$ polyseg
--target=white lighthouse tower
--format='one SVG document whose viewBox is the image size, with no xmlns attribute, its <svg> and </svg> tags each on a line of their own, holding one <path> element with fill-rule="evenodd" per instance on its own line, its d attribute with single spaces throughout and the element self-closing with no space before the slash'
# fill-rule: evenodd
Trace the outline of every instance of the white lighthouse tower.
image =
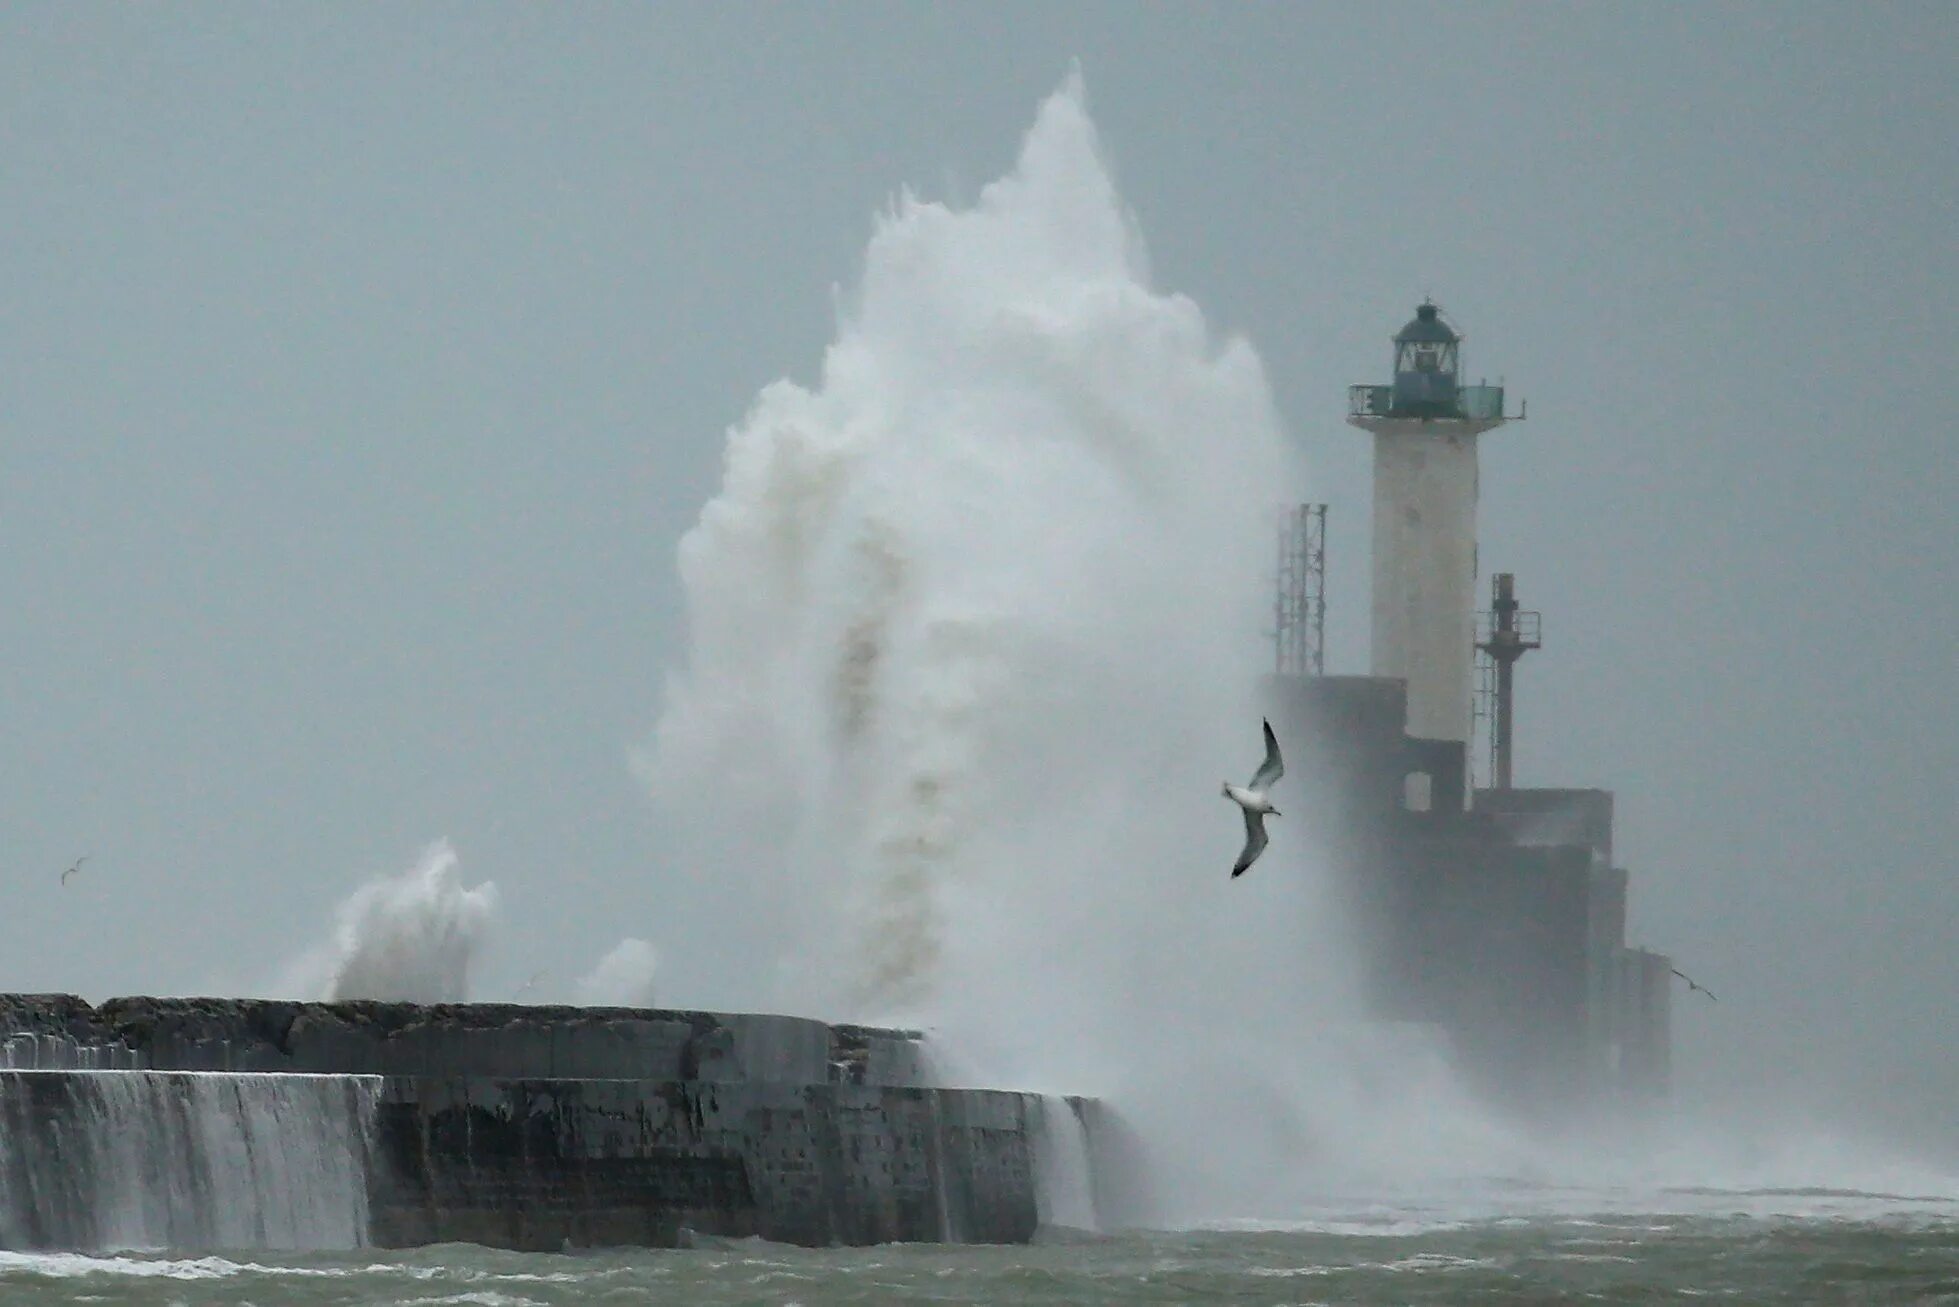
<svg viewBox="0 0 1959 1307">
<path fill-rule="evenodd" d="M 1459 384 L 1461 335 L 1443 319 L 1436 305 L 1425 301 L 1395 338 L 1393 383 L 1349 387 L 1349 423 L 1371 433 L 1374 439 L 1371 674 L 1406 680 L 1408 735 L 1467 744 L 1471 729 L 1472 676 L 1475 639 L 1477 460 L 1477 438 L 1505 422 L 1503 387 Z"/>
</svg>

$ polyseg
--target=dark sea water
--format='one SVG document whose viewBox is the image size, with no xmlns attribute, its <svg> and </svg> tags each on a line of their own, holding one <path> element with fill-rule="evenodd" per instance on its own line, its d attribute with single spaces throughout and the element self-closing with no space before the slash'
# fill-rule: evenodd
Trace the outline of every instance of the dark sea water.
<svg viewBox="0 0 1959 1307">
<path fill-rule="evenodd" d="M 1190 1231 L 1094 1235 L 1056 1232 L 1027 1247 L 983 1248 L 913 1245 L 815 1251 L 752 1241 L 714 1241 L 689 1249 L 517 1254 L 461 1245 L 359 1254 L 0 1254 L 0 1304 L 472 1304 L 519 1307 L 531 1304 L 1198 1303 L 1290 1304 L 1519 1303 L 1959 1303 L 1959 1199 L 1817 1190 L 1685 1191 L 1633 1195 L 1598 1192 L 1541 1196 L 1511 1214 L 1457 1214 L 1412 1204 L 1319 1210 L 1291 1222 L 1247 1223 Z"/>
</svg>

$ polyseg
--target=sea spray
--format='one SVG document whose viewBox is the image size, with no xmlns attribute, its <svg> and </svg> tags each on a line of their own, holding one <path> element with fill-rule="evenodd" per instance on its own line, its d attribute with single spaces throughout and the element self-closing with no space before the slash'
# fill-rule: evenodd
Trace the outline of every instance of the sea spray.
<svg viewBox="0 0 1959 1307">
<path fill-rule="evenodd" d="M 1216 769 L 1257 739 L 1251 680 L 1265 607 L 1268 508 L 1291 478 L 1285 447 L 1258 361 L 1243 342 L 1216 338 L 1193 303 L 1149 288 L 1140 241 L 1106 171 L 1076 83 L 1045 105 L 1015 170 L 962 212 L 903 196 L 877 225 L 860 288 L 814 389 L 776 382 L 729 437 L 724 487 L 680 546 L 692 646 L 670 682 L 649 769 L 684 875 L 743 905 L 743 920 L 716 924 L 765 941 L 766 983 L 740 970 L 692 979 L 830 1013 L 932 1011 L 972 929 L 954 890 L 1033 892 L 1075 915 L 1099 896 L 1141 838 L 1125 838 L 1134 802 L 1175 802 L 1191 873 L 1232 852 L 1236 823 L 1213 809 Z M 1040 904 L 1000 903 L 1016 925 Z M 1001 867 L 989 846 L 1006 843 L 1021 865 Z"/>
<path fill-rule="evenodd" d="M 468 968 L 482 945 L 495 912 L 496 890 L 490 883 L 467 889 L 460 881 L 457 855 L 447 840 L 437 840 L 404 874 L 372 880 L 355 891 L 339 910 L 330 978 L 325 995 L 329 1000 L 368 999 L 431 1003 L 464 1001 L 468 996 Z"/>
<path fill-rule="evenodd" d="M 1483 1166 L 1504 1141 L 1465 1108 L 1441 1064 L 1359 1026 L 1310 824 L 1275 818 L 1271 852 L 1240 882 L 1227 877 L 1243 828 L 1217 785 L 1246 777 L 1262 755 L 1256 675 L 1267 661 L 1272 510 L 1301 486 L 1258 359 L 1245 341 L 1219 336 L 1189 299 L 1153 287 L 1142 242 L 1105 163 L 1076 78 L 1043 105 L 1013 170 L 961 210 L 903 195 L 880 220 L 815 384 L 773 383 L 728 436 L 724 484 L 679 549 L 691 643 L 672 676 L 645 771 L 663 818 L 670 987 L 689 1002 L 920 1023 L 972 1082 L 1107 1096 L 1146 1142 L 1182 1217 L 1272 1209 L 1342 1168 Z"/>
<path fill-rule="evenodd" d="M 602 957 L 589 973 L 576 982 L 574 999 L 577 1004 L 589 1006 L 650 1007 L 655 1005 L 654 982 L 659 954 L 646 940 L 628 937 Z"/>
</svg>

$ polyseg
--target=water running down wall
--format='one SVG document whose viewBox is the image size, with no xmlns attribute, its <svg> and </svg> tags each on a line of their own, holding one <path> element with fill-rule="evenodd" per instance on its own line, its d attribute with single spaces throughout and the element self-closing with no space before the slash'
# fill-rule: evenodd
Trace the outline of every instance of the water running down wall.
<svg viewBox="0 0 1959 1307">
<path fill-rule="evenodd" d="M 347 1249 L 367 1243 L 369 1143 L 379 1077 L 121 1070 L 88 1072 L 0 1071 L 0 1248 L 221 1248 Z"/>
</svg>

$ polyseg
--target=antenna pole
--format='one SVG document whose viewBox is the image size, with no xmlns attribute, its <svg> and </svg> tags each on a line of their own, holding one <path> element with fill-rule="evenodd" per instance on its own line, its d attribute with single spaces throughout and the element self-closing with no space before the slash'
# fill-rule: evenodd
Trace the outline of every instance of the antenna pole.
<svg viewBox="0 0 1959 1307">
<path fill-rule="evenodd" d="M 1275 670 L 1282 675 L 1323 676 L 1324 672 L 1325 562 L 1325 504 L 1303 504 L 1283 509 L 1278 535 L 1278 560 L 1275 605 Z"/>
<path fill-rule="evenodd" d="M 1475 647 L 1489 658 L 1494 670 L 1490 743 L 1492 789 L 1507 790 L 1513 787 L 1514 665 L 1526 652 L 1541 647 L 1541 613 L 1521 610 L 1514 594 L 1514 574 L 1497 572 L 1492 579 L 1492 607 L 1483 620 L 1484 634 Z"/>
</svg>

